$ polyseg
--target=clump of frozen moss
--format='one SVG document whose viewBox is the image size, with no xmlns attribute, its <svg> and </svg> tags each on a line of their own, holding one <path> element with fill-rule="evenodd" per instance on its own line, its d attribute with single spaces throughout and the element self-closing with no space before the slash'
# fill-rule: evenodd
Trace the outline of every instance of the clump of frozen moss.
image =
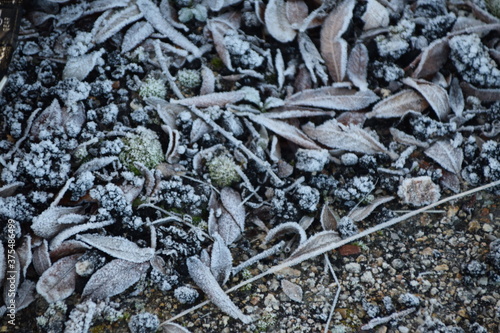
<svg viewBox="0 0 500 333">
<path fill-rule="evenodd" d="M 174 295 L 179 302 L 183 304 L 191 304 L 195 302 L 199 295 L 199 293 L 194 289 L 190 287 L 186 286 L 182 286 L 175 289 L 174 294 Z"/>
<path fill-rule="evenodd" d="M 140 173 L 134 164 L 136 162 L 142 163 L 145 166 L 150 169 L 154 169 L 158 165 L 164 161 L 164 156 L 161 144 L 158 135 L 151 130 L 150 130 L 141 126 L 137 128 L 136 133 L 132 133 L 123 139 L 124 146 L 119 156 L 120 161 L 130 170 L 138 174 Z"/>
<path fill-rule="evenodd" d="M 150 97 L 157 97 L 163 99 L 165 99 L 167 92 L 165 83 L 163 80 L 152 77 L 148 77 L 142 84 L 139 90 L 139 94 L 141 98 L 146 99 Z"/>
<path fill-rule="evenodd" d="M 189 89 L 197 88 L 201 83 L 201 76 L 199 72 L 195 70 L 187 69 L 181 69 L 177 74 L 177 80 L 181 86 L 181 87 Z"/>
<path fill-rule="evenodd" d="M 496 0 L 485 0 L 485 1 L 490 12 L 494 15 L 500 18 L 500 1 Z"/>
<path fill-rule="evenodd" d="M 160 323 L 159 318 L 155 315 L 148 312 L 143 313 L 132 316 L 129 322 L 129 328 L 131 332 L 136 333 L 151 333 L 156 332 L 159 327 Z"/>
<path fill-rule="evenodd" d="M 238 167 L 232 157 L 225 154 L 223 154 L 213 158 L 208 162 L 208 166 L 210 178 L 215 185 L 222 187 L 231 185 L 231 184 L 240 180 L 240 177 L 237 171 Z"/>
<path fill-rule="evenodd" d="M 483 87 L 496 87 L 500 86 L 500 71 L 489 55 L 488 50 L 482 43 L 478 35 L 474 34 L 462 35 L 456 36 L 450 39 L 449 43 L 451 51 L 450 56 L 453 63 L 466 82 Z"/>
</svg>

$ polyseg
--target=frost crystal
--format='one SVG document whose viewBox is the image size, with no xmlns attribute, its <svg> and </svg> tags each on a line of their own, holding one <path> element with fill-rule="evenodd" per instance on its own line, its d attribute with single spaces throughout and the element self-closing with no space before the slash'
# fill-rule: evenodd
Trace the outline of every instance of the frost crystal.
<svg viewBox="0 0 500 333">
<path fill-rule="evenodd" d="M 238 167 L 230 156 L 224 154 L 213 158 L 213 159 L 208 162 L 208 166 L 210 177 L 213 183 L 218 186 L 223 187 L 231 185 L 232 183 L 240 180 L 240 177 L 236 169 Z"/>
<path fill-rule="evenodd" d="M 174 295 L 179 302 L 183 304 L 191 304 L 195 302 L 199 295 L 199 293 L 194 289 L 190 287 L 185 286 L 181 286 L 176 289 L 175 288 Z"/>
<path fill-rule="evenodd" d="M 356 235 L 359 231 L 352 218 L 345 216 L 340 219 L 337 224 L 338 230 L 342 237 L 343 238 L 348 238 L 348 237 Z"/>
<path fill-rule="evenodd" d="M 129 328 L 132 333 L 152 333 L 156 332 L 159 327 L 160 323 L 159 318 L 155 315 L 148 312 L 134 315 L 130 318 L 129 324 Z"/>
<path fill-rule="evenodd" d="M 325 165 L 328 161 L 329 154 L 327 150 L 315 150 L 305 149 L 299 148 L 296 153 L 296 160 L 297 158 L 296 168 L 308 172 L 317 172 L 323 170 Z"/>
<path fill-rule="evenodd" d="M 113 216 L 119 217 L 130 216 L 132 213 L 132 207 L 128 203 L 122 190 L 117 186 L 112 183 L 109 183 L 105 186 L 100 185 L 90 191 L 90 195 L 95 199 L 99 201 L 100 205 Z"/>
<path fill-rule="evenodd" d="M 320 199 L 320 195 L 318 190 L 309 186 L 299 186 L 297 190 L 294 194 L 294 197 L 298 199 L 298 204 L 301 209 L 307 211 L 311 212 L 316 210 Z"/>
<path fill-rule="evenodd" d="M 408 307 L 415 307 L 420 305 L 420 299 L 416 296 L 412 294 L 408 293 L 404 294 L 402 294 L 398 299 L 399 303 L 400 303 Z"/>
<path fill-rule="evenodd" d="M 449 43 L 451 50 L 450 57 L 458 72 L 464 79 L 466 81 L 482 87 L 496 87 L 500 86 L 500 72 L 495 63 L 488 54 L 488 50 L 482 43 L 478 35 L 474 34 L 469 35 L 462 35 L 456 36 L 450 39 Z"/>
<path fill-rule="evenodd" d="M 189 89 L 198 87 L 201 83 L 201 76 L 199 72 L 195 70 L 185 69 L 181 69 L 177 74 L 177 79 L 180 85 L 185 88 L 189 88 Z"/>
<path fill-rule="evenodd" d="M 125 138 L 123 139 L 125 146 L 122 152 L 119 156 L 121 162 L 125 164 L 128 169 L 139 174 L 139 170 L 135 167 L 134 162 L 138 162 L 141 163 L 150 169 L 154 169 L 159 164 L 164 161 L 164 155 L 161 144 L 158 139 L 159 139 L 157 134 L 151 130 L 150 130 L 141 126 L 137 128 L 137 134 L 130 134 Z"/>
<path fill-rule="evenodd" d="M 139 90 L 139 95 L 144 99 L 151 97 L 155 97 L 165 99 L 167 92 L 164 80 L 154 78 L 149 76 L 142 84 Z"/>
<path fill-rule="evenodd" d="M 401 184 L 398 189 L 398 196 L 403 199 L 403 202 L 407 204 L 411 204 L 415 206 L 422 206 L 430 204 L 436 202 L 440 197 L 440 193 L 439 186 L 433 183 L 429 176 L 423 176 L 419 177 L 406 179 Z"/>
</svg>

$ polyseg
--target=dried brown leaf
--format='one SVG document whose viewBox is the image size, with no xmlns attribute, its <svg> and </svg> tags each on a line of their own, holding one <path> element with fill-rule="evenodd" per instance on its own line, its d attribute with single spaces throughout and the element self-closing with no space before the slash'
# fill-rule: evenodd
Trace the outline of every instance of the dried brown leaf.
<svg viewBox="0 0 500 333">
<path fill-rule="evenodd" d="M 376 104 L 371 111 L 366 114 L 366 118 L 386 118 L 401 117 L 410 111 L 421 112 L 425 110 L 429 105 L 425 99 L 419 94 L 412 90 L 404 90 L 396 94 L 388 97 Z"/>
<path fill-rule="evenodd" d="M 426 81 L 422 79 L 414 79 L 407 77 L 402 80 L 403 83 L 413 88 L 419 92 L 427 101 L 435 112 L 439 119 L 443 120 L 448 114 L 450 109 L 448 99 L 448 95 L 445 89 L 433 83 Z"/>
<path fill-rule="evenodd" d="M 334 212 L 330 207 L 326 201 L 324 205 L 323 205 L 320 217 L 320 222 L 322 227 L 324 231 L 336 231 L 337 229 L 337 218 L 338 218 Z"/>
<path fill-rule="evenodd" d="M 231 216 L 242 231 L 244 230 L 245 220 L 245 214 L 246 216 L 245 208 L 242 202 L 240 194 L 235 190 L 229 187 L 224 187 L 221 191 L 220 196 L 222 205 L 227 211 Z"/>
<path fill-rule="evenodd" d="M 292 26 L 288 20 L 286 10 L 285 4 L 284 0 L 270 0 L 266 7 L 264 16 L 265 20 L 266 27 L 271 36 L 280 42 L 285 43 L 292 41 L 295 37 L 297 33 Z"/>
<path fill-rule="evenodd" d="M 431 204 L 439 200 L 440 196 L 440 191 L 438 186 L 433 183 L 432 179 L 428 176 L 421 176 L 412 178 L 404 179 L 401 185 L 399 186 L 397 194 L 402 199 L 404 204 L 410 204 L 416 206 L 422 206 Z"/>
<path fill-rule="evenodd" d="M 329 87 L 307 90 L 294 94 L 285 100 L 285 105 L 290 106 L 305 106 L 323 108 L 328 109 L 349 111 L 360 110 L 365 108 L 379 99 L 379 98 L 372 90 L 358 91 L 352 89 Z"/>
<path fill-rule="evenodd" d="M 204 108 L 212 106 L 224 106 L 228 104 L 236 103 L 242 100 L 246 97 L 246 93 L 241 90 L 238 91 L 220 92 L 203 95 L 192 97 L 187 98 L 179 100 L 171 100 L 171 104 L 172 103 L 188 106 L 194 106 Z"/>
<path fill-rule="evenodd" d="M 77 236 L 77 240 L 80 240 L 116 258 L 127 260 L 131 262 L 140 263 L 150 260 L 154 254 L 154 249 L 150 248 L 140 248 L 137 244 L 122 237 L 116 236 L 104 236 L 96 234 L 82 234 Z"/>
<path fill-rule="evenodd" d="M 351 51 L 347 65 L 347 73 L 349 78 L 352 83 L 362 91 L 368 90 L 367 75 L 367 67 L 369 59 L 368 51 L 365 45 L 361 43 L 357 43 Z"/>
<path fill-rule="evenodd" d="M 253 115 L 249 116 L 251 120 L 267 128 L 275 133 L 296 144 L 302 147 L 309 149 L 322 149 L 310 139 L 299 129 L 285 122 L 278 120 L 268 118 L 262 115 Z"/>
<path fill-rule="evenodd" d="M 88 281 L 82 293 L 82 297 L 89 298 L 95 300 L 102 300 L 121 293 L 131 286 L 135 284 L 147 270 L 150 266 L 150 262 L 136 263 L 127 260 L 119 259 L 115 259 L 110 262 L 95 272 Z"/>
<path fill-rule="evenodd" d="M 177 324 L 173 323 L 172 323 L 161 324 L 160 328 L 163 333 L 191 333 L 189 330 Z"/>
<path fill-rule="evenodd" d="M 391 127 L 389 130 L 395 141 L 401 143 L 408 145 L 413 145 L 424 148 L 428 148 L 429 144 L 425 142 L 417 140 L 415 137 L 404 132 Z"/>
<path fill-rule="evenodd" d="M 72 294 L 75 288 L 76 276 L 77 276 L 75 266 L 76 263 L 81 254 L 75 254 L 70 256 L 60 259 L 44 272 L 38 281 L 36 287 L 38 294 L 44 297 L 49 304 L 66 298 Z"/>
<path fill-rule="evenodd" d="M 316 47 L 312 41 L 307 35 L 306 33 L 301 32 L 298 37 L 299 51 L 300 51 L 305 64 L 311 75 L 311 79 L 312 79 L 314 83 L 317 83 L 316 75 L 319 76 L 325 86 L 328 81 L 328 76 L 325 71 L 323 65 L 324 61 L 321 56 Z"/>
<path fill-rule="evenodd" d="M 389 12 L 385 7 L 375 0 L 368 0 L 367 2 L 366 9 L 364 13 L 361 17 L 364 23 L 363 29 L 366 30 L 378 28 L 382 28 L 388 26 L 390 21 Z"/>
<path fill-rule="evenodd" d="M 226 22 L 222 20 L 216 19 L 211 19 L 207 21 L 206 28 L 211 32 L 215 47 L 217 53 L 224 64 L 229 70 L 233 71 L 234 69 L 232 65 L 230 53 L 229 52 L 224 41 L 224 36 L 228 31 L 233 30 L 231 26 Z"/>
<path fill-rule="evenodd" d="M 106 13 L 102 14 L 105 19 L 100 20 L 96 20 L 95 24 L 92 30 L 94 44 L 98 44 L 102 43 L 111 37 L 116 34 L 126 26 L 132 23 L 137 21 L 143 17 L 143 13 L 134 5 L 129 6 L 110 15 Z"/>
<path fill-rule="evenodd" d="M 341 240 L 340 234 L 336 231 L 322 231 L 312 236 L 305 242 L 298 247 L 284 262 L 295 260 L 301 260 L 302 257 L 304 261 L 312 256 L 316 251 L 321 251 L 325 247 L 337 242 Z"/>
<path fill-rule="evenodd" d="M 322 55 L 333 81 L 337 82 L 341 82 L 344 78 L 346 72 L 347 60 L 347 42 L 341 38 L 342 34 L 346 31 L 349 24 L 352 18 L 355 1 L 353 0 L 345 0 L 334 9 L 325 20 L 321 30 L 321 37 L 320 41 L 321 45 L 321 55 Z"/>
<path fill-rule="evenodd" d="M 42 275 L 44 271 L 48 269 L 51 265 L 51 262 L 48 250 L 48 243 L 46 239 L 43 239 L 41 244 L 34 249 L 33 254 L 33 265 L 38 275 Z"/>
<path fill-rule="evenodd" d="M 380 142 L 363 129 L 354 125 L 346 126 L 337 122 L 334 118 L 316 127 L 313 124 L 309 123 L 303 126 L 304 132 L 310 137 L 329 147 L 368 154 L 383 153 L 388 154 L 393 160 L 397 159 L 398 155 L 384 147 Z"/>
<path fill-rule="evenodd" d="M 432 42 L 430 45 L 425 48 L 420 56 L 420 61 L 418 66 L 413 73 L 412 77 L 417 78 L 424 78 L 429 77 L 437 73 L 441 69 L 448 59 L 450 49 L 447 38 L 442 38 Z"/>
<path fill-rule="evenodd" d="M 449 142 L 443 141 L 438 141 L 429 148 L 424 151 L 427 156 L 431 158 L 439 164 L 445 169 L 459 176 L 461 171 L 461 166 L 464 158 L 462 149 L 457 147 L 453 147 Z"/>
<path fill-rule="evenodd" d="M 33 257 L 31 245 L 31 236 L 28 234 L 23 237 L 23 240 L 20 246 L 16 249 L 16 253 L 18 258 L 23 279 L 24 278 L 26 277 L 26 273 L 29 265 L 32 263 Z"/>
<path fill-rule="evenodd" d="M 466 82 L 462 82 L 461 81 L 460 86 L 463 90 L 464 93 L 469 96 L 473 96 L 478 98 L 479 99 L 483 102 L 495 102 L 500 100 L 500 90 L 499 88 L 495 88 L 487 89 L 478 88 Z"/>
<path fill-rule="evenodd" d="M 457 117 L 462 117 L 464 108 L 465 106 L 465 102 L 461 87 L 458 80 L 455 76 L 455 78 L 453 78 L 450 85 L 449 94 L 449 99 L 450 107 L 454 113 Z"/>
<path fill-rule="evenodd" d="M 307 5 L 304 1 L 300 0 L 289 0 L 285 2 L 286 12 L 286 16 L 288 20 L 292 26 L 298 28 L 299 26 L 304 20 L 308 15 L 309 10 Z"/>
</svg>

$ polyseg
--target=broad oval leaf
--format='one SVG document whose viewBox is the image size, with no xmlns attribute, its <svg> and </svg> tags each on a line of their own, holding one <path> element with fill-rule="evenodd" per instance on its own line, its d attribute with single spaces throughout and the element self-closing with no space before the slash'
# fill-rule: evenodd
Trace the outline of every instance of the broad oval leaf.
<svg viewBox="0 0 500 333">
<path fill-rule="evenodd" d="M 429 105 L 425 99 L 419 94 L 412 90 L 406 89 L 379 102 L 373 107 L 372 111 L 367 113 L 365 117 L 370 118 L 374 117 L 378 118 L 386 118 L 401 117 L 410 111 L 421 112 L 425 110 Z"/>
<path fill-rule="evenodd" d="M 300 303 L 302 302 L 303 294 L 302 288 L 298 285 L 289 281 L 290 280 L 283 279 L 281 282 L 281 286 L 285 294 L 292 300 L 296 302 Z"/>
<path fill-rule="evenodd" d="M 38 275 L 42 275 L 44 271 L 48 269 L 51 265 L 50 254 L 49 256 L 48 247 L 48 243 L 46 239 L 43 239 L 41 244 L 34 249 L 33 254 L 33 265 Z"/>
<path fill-rule="evenodd" d="M 350 54 L 349 59 L 347 65 L 347 72 L 348 76 L 352 83 L 362 91 L 368 90 L 367 75 L 367 69 L 369 58 L 368 50 L 364 44 L 358 42 L 353 48 Z"/>
<path fill-rule="evenodd" d="M 420 79 L 414 79 L 407 77 L 402 80 L 403 83 L 413 88 L 419 92 L 425 98 L 432 108 L 440 120 L 445 119 L 449 112 L 449 108 L 448 95 L 445 89 L 433 83 Z"/>
<path fill-rule="evenodd" d="M 75 237 L 79 240 L 81 240 L 90 245 L 114 257 L 136 263 L 141 263 L 150 260 L 154 255 L 154 249 L 150 248 L 140 248 L 137 244 L 122 237 L 114 236 L 103 236 L 95 234 L 82 234 Z"/>
<path fill-rule="evenodd" d="M 161 325 L 161 332 L 166 333 L 190 333 L 190 331 L 183 327 L 177 324 L 173 323 L 167 323 Z"/>
<path fill-rule="evenodd" d="M 66 298 L 72 294 L 75 288 L 76 277 L 77 277 L 75 265 L 81 255 L 82 254 L 75 254 L 63 258 L 54 263 L 53 265 L 44 272 L 38 281 L 36 287 L 38 294 L 42 295 L 49 304 Z"/>
<path fill-rule="evenodd" d="M 323 230 L 328 231 L 336 231 L 337 229 L 337 223 L 338 217 L 330 207 L 327 202 L 325 202 L 322 208 L 321 214 L 320 217 L 320 222 L 323 229 Z"/>
<path fill-rule="evenodd" d="M 136 263 L 127 260 L 119 259 L 115 259 L 101 268 L 93 274 L 87 283 L 82 293 L 82 297 L 87 297 L 91 299 L 105 299 L 121 293 L 137 282 L 150 266 L 150 262 Z"/>
<path fill-rule="evenodd" d="M 232 317 L 240 320 L 246 324 L 250 323 L 252 320 L 250 316 L 243 314 L 239 308 L 233 303 L 229 297 L 219 285 L 207 266 L 197 257 L 194 256 L 187 259 L 187 265 L 190 276 L 198 287 L 203 290 L 209 299 L 220 309 Z"/>
<path fill-rule="evenodd" d="M 418 66 L 415 70 L 412 76 L 416 78 L 424 78 L 433 75 L 439 71 L 448 59 L 450 49 L 447 38 L 443 38 L 434 41 L 428 46 L 424 49 L 420 57 L 421 58 Z"/>
<path fill-rule="evenodd" d="M 431 158 L 439 164 L 445 169 L 457 175 L 460 175 L 462 163 L 464 158 L 462 149 L 457 147 L 453 147 L 449 142 L 443 141 L 438 141 L 430 147 L 424 151 L 427 156 Z"/>
<path fill-rule="evenodd" d="M 218 282 L 223 285 L 226 283 L 229 278 L 231 272 L 233 259 L 230 251 L 226 244 L 220 235 L 216 234 L 214 236 L 215 240 L 212 249 L 210 264 L 210 269 L 213 275 Z"/>
<path fill-rule="evenodd" d="M 361 17 L 364 23 L 363 29 L 366 30 L 378 28 L 382 28 L 388 26 L 390 21 L 389 12 L 387 9 L 376 0 L 368 0 L 367 2 L 366 9 L 364 13 Z"/>
<path fill-rule="evenodd" d="M 309 10 L 307 5 L 304 1 L 300 0 L 289 0 L 285 2 L 286 10 L 286 16 L 288 20 L 293 27 L 297 27 L 305 20 L 308 15 Z"/>
<path fill-rule="evenodd" d="M 241 197 L 239 193 L 233 189 L 229 187 L 224 187 L 221 191 L 220 198 L 221 196 L 221 201 L 223 206 L 231 216 L 242 231 L 244 230 L 245 220 L 245 208 L 242 202 Z"/>
<path fill-rule="evenodd" d="M 271 36 L 280 42 L 285 43 L 292 41 L 295 37 L 297 33 L 293 28 L 287 18 L 285 4 L 284 0 L 270 0 L 266 7 L 264 16 L 265 20 L 266 27 Z"/>
</svg>

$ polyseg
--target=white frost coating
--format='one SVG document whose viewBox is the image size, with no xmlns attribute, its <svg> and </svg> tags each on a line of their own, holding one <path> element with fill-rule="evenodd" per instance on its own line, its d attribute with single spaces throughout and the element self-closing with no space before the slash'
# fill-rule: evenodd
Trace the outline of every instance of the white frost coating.
<svg viewBox="0 0 500 333">
<path fill-rule="evenodd" d="M 305 149 L 299 148 L 296 153 L 296 160 L 297 158 L 296 168 L 308 172 L 317 172 L 323 170 L 325 165 L 328 161 L 329 155 L 328 151 L 324 149 L 318 150 Z"/>
<path fill-rule="evenodd" d="M 85 234 L 81 235 L 77 235 L 77 239 L 81 240 L 94 247 L 116 258 L 122 259 L 137 263 L 145 262 L 153 257 L 154 253 L 154 249 L 150 248 L 141 248 L 134 243 L 122 237 L 101 236 L 96 234 Z"/>
<path fill-rule="evenodd" d="M 209 299 L 220 309 L 234 318 L 241 320 L 243 323 L 247 324 L 252 321 L 251 317 L 243 314 L 239 308 L 233 303 L 229 297 L 219 285 L 207 266 L 201 262 L 201 260 L 197 257 L 194 256 L 187 259 L 187 265 L 189 273 L 191 277 L 198 287 L 204 291 Z"/>
<path fill-rule="evenodd" d="M 63 79 L 74 77 L 81 81 L 84 80 L 97 64 L 104 63 L 103 59 L 101 57 L 104 52 L 105 54 L 105 49 L 101 49 L 98 51 L 96 51 L 89 54 L 78 57 L 69 58 L 63 71 Z"/>
<path fill-rule="evenodd" d="M 403 202 L 407 204 L 411 204 L 415 206 L 422 206 L 431 204 L 439 200 L 440 196 L 440 191 L 438 186 L 432 182 L 431 178 L 427 176 L 422 176 L 404 180 L 398 189 L 398 196 L 403 199 Z"/>
<path fill-rule="evenodd" d="M 295 37 L 297 33 L 293 28 L 286 16 L 286 12 L 285 3 L 283 0 L 270 0 L 266 7 L 264 16 L 266 27 L 271 35 L 277 40 L 283 43 L 291 42 Z"/>
<path fill-rule="evenodd" d="M 215 241 L 212 250 L 210 264 L 210 269 L 217 281 L 223 285 L 226 283 L 229 278 L 231 272 L 233 259 L 230 251 L 225 242 L 219 234 L 214 234 Z"/>
<path fill-rule="evenodd" d="M 197 47 L 183 35 L 176 30 L 161 16 L 159 8 L 150 0 L 138 0 L 137 5 L 145 17 L 151 25 L 161 33 L 165 35 L 175 44 L 191 52 L 194 56 L 198 58 L 202 56 L 202 51 Z"/>
<path fill-rule="evenodd" d="M 287 223 L 282 223 L 279 225 L 271 229 L 266 236 L 265 241 L 265 243 L 268 243 L 279 235 L 287 233 L 294 232 L 298 234 L 300 238 L 299 244 L 303 244 L 307 239 L 307 236 L 303 228 L 298 223 L 294 222 L 285 222 Z"/>
</svg>

